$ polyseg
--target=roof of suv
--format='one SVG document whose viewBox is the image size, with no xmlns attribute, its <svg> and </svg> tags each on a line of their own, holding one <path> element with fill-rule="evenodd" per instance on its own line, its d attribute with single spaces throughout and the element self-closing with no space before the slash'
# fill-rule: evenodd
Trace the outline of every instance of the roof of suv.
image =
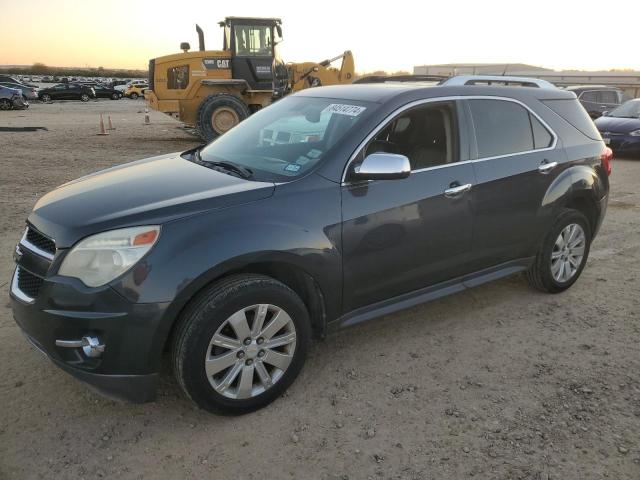
<svg viewBox="0 0 640 480">
<path fill-rule="evenodd" d="M 615 87 L 611 86 L 601 85 L 576 85 L 574 86 L 567 86 L 566 89 L 567 90 L 575 92 L 580 92 L 588 90 L 608 90 L 619 91 L 619 89 Z"/>
<path fill-rule="evenodd" d="M 560 99 L 571 99 L 576 98 L 575 94 L 571 91 L 549 88 L 526 87 L 516 86 L 476 85 L 457 85 L 453 86 L 418 83 L 371 83 L 365 84 L 339 85 L 302 90 L 294 95 L 298 96 L 334 98 L 339 99 L 366 101 L 378 103 L 384 103 L 391 100 L 404 98 L 409 101 L 427 98 L 462 96 L 501 96 L 518 99 L 536 98 L 541 100 Z"/>
</svg>

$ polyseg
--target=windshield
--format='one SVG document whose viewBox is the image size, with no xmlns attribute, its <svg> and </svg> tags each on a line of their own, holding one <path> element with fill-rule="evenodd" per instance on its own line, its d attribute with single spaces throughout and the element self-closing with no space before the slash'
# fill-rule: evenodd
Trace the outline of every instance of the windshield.
<svg viewBox="0 0 640 480">
<path fill-rule="evenodd" d="M 632 100 L 628 101 L 610 112 L 609 116 L 613 117 L 624 118 L 640 118 L 640 99 L 636 100 Z"/>
<path fill-rule="evenodd" d="M 206 162 L 230 162 L 250 170 L 254 179 L 265 181 L 282 181 L 303 175 L 311 169 L 330 153 L 340 140 L 373 111 L 377 105 L 373 103 L 340 99 L 301 97 L 294 96 L 283 99 L 251 116 L 241 124 L 218 138 L 200 151 L 199 160 Z"/>
</svg>

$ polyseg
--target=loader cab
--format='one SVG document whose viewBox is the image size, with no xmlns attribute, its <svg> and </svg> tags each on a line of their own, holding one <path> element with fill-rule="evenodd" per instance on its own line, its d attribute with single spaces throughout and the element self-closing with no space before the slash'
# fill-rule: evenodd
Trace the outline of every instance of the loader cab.
<svg viewBox="0 0 640 480">
<path fill-rule="evenodd" d="M 273 90 L 274 63 L 283 63 L 279 58 L 277 44 L 282 40 L 281 20 L 273 18 L 260 18 L 228 17 L 220 24 L 224 29 L 224 51 L 231 51 L 231 66 L 233 79 L 245 79 L 251 90 Z"/>
</svg>

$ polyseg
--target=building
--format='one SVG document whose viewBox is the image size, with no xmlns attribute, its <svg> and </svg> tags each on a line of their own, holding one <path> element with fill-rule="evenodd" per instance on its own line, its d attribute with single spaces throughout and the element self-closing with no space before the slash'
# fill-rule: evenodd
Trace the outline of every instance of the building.
<svg viewBox="0 0 640 480">
<path fill-rule="evenodd" d="M 442 75 L 446 76 L 461 75 L 507 75 L 524 76 L 542 79 L 549 81 L 560 87 L 575 85 L 602 85 L 618 87 L 633 97 L 640 97 L 640 71 L 623 72 L 591 71 L 557 71 L 525 64 L 516 64 L 462 63 L 457 64 L 422 65 L 414 67 L 414 75 Z"/>
</svg>

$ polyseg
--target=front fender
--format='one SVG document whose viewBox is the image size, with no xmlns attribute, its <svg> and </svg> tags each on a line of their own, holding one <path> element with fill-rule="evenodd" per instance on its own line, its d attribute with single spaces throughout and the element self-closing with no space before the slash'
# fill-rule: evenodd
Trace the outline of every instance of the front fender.
<svg viewBox="0 0 640 480">
<path fill-rule="evenodd" d="M 156 345 L 160 351 L 175 319 L 193 296 L 209 283 L 234 271 L 245 270 L 252 264 L 276 263 L 296 267 L 312 277 L 320 289 L 328 307 L 327 316 L 337 316 L 341 306 L 342 284 L 342 262 L 340 249 L 341 227 L 341 215 L 339 185 L 315 175 L 313 180 L 290 186 L 279 186 L 273 196 L 253 203 L 211 211 L 172 221 L 162 226 L 161 236 L 149 255 L 111 287 L 134 303 L 171 302 L 158 330 Z"/>
</svg>

